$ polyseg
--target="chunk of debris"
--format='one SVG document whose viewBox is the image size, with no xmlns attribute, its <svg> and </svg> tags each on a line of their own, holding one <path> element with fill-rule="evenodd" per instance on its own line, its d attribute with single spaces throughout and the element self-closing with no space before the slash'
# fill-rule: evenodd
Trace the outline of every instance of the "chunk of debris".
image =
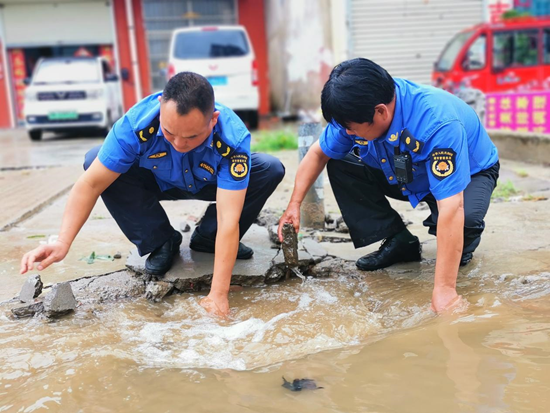
<svg viewBox="0 0 550 413">
<path fill-rule="evenodd" d="M 44 312 L 47 317 L 58 317 L 69 313 L 75 310 L 77 304 L 69 281 L 62 283 L 56 284 L 52 287 L 52 291 L 45 296 L 44 301 Z"/>
<path fill-rule="evenodd" d="M 181 222 L 180 225 L 180 230 L 182 233 L 186 233 L 190 231 L 191 229 L 191 227 L 188 222 Z"/>
<path fill-rule="evenodd" d="M 296 266 L 298 263 L 298 242 L 297 235 L 295 229 L 293 225 L 289 223 L 285 223 L 283 226 L 282 233 L 283 237 L 282 248 L 286 265 L 291 266 Z"/>
<path fill-rule="evenodd" d="M 29 318 L 41 313 L 44 311 L 44 306 L 42 302 L 38 302 L 33 304 L 21 307 L 11 309 L 11 311 L 16 318 Z"/>
<path fill-rule="evenodd" d="M 121 259 L 122 257 L 122 255 L 120 251 L 117 251 L 113 256 L 114 259 Z"/>
<path fill-rule="evenodd" d="M 43 284 L 39 274 L 35 274 L 28 277 L 26 281 L 23 286 L 19 295 L 19 301 L 26 303 L 33 303 L 35 298 L 39 296 L 42 292 Z"/>
<path fill-rule="evenodd" d="M 146 291 L 145 295 L 148 300 L 155 302 L 160 302 L 168 295 L 173 291 L 174 285 L 168 282 L 160 281 L 150 281 L 146 287 Z"/>
<path fill-rule="evenodd" d="M 318 387 L 314 380 L 305 378 L 303 379 L 295 379 L 291 382 L 287 381 L 283 375 L 283 382 L 282 386 L 294 392 L 301 391 L 305 389 L 310 390 L 323 389 L 323 387 Z"/>
</svg>

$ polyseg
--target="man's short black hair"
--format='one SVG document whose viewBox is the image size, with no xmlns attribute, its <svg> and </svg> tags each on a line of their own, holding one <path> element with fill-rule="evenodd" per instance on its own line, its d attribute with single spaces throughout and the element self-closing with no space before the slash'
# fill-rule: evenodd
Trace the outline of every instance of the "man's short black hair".
<svg viewBox="0 0 550 413">
<path fill-rule="evenodd" d="M 347 128 L 350 122 L 359 123 L 372 123 L 376 106 L 380 104 L 388 104 L 393 100 L 395 93 L 395 87 L 394 80 L 387 71 L 375 63 L 365 58 L 355 58 L 341 63 L 333 69 L 323 89 L 321 97 L 322 112 L 325 119 L 329 123 L 333 121 Z"/>
<path fill-rule="evenodd" d="M 205 77 L 193 72 L 181 72 L 172 77 L 165 86 L 162 96 L 164 103 L 172 99 L 177 105 L 177 111 L 179 115 L 186 115 L 195 108 L 201 111 L 205 117 L 211 116 L 214 110 L 214 92 L 212 86 Z"/>
</svg>

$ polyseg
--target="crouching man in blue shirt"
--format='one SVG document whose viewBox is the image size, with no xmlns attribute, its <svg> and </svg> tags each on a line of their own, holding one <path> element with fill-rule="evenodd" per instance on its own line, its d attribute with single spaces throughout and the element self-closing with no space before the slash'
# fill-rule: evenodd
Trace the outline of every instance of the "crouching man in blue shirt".
<svg viewBox="0 0 550 413">
<path fill-rule="evenodd" d="M 284 167 L 278 159 L 268 155 L 250 153 L 250 133 L 233 111 L 215 102 L 213 90 L 207 79 L 195 73 L 185 72 L 176 75 L 168 82 L 163 92 L 151 95 L 135 105 L 113 127 L 102 146 L 92 149 L 85 157 L 85 172 L 73 187 L 66 208 L 58 241 L 51 245 L 38 247 L 24 256 L 21 263 L 21 273 L 31 270 L 37 261 L 39 271 L 64 258 L 77 234 L 87 219 L 100 195 L 115 220 L 128 239 L 136 245 L 140 255 L 150 254 L 146 261 L 146 270 L 153 275 L 161 276 L 169 270 L 182 242 L 182 235 L 172 227 L 166 214 L 159 201 L 164 200 L 196 199 L 217 202 L 208 207 L 202 221 L 191 237 L 190 248 L 197 251 L 215 253 L 213 278 L 210 293 L 201 303 L 209 312 L 224 316 L 229 313 L 228 294 L 232 272 L 236 259 L 250 259 L 254 251 L 240 242 L 267 200 L 284 176 Z"/>
<path fill-rule="evenodd" d="M 384 268 L 398 262 L 421 261 L 419 240 L 408 231 L 398 213 L 390 207 L 387 197 L 410 202 L 414 208 L 423 200 L 430 206 L 431 214 L 424 222 L 430 233 L 437 236 L 437 255 L 431 308 L 439 313 L 460 301 L 455 288 L 459 265 L 466 265 L 479 244 L 491 195 L 496 185 L 499 169 L 497 149 L 491 141 L 474 110 L 461 100 L 445 91 L 399 79 L 394 79 L 381 67 L 369 60 L 358 58 L 343 63 L 334 68 L 322 92 L 322 111 L 328 125 L 317 143 L 312 146 L 299 166 L 291 200 L 278 228 L 288 222 L 299 228 L 300 205 L 307 191 L 326 165 L 332 188 L 356 249 L 384 239 L 378 251 L 360 258 L 356 264 L 359 269 L 369 271 Z"/>
</svg>

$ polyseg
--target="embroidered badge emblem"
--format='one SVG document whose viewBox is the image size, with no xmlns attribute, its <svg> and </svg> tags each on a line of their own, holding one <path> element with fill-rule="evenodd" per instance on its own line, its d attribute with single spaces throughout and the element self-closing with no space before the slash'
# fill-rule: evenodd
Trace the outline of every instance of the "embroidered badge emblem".
<svg viewBox="0 0 550 413">
<path fill-rule="evenodd" d="M 248 167 L 248 160 L 249 158 L 247 154 L 243 153 L 236 153 L 231 156 L 230 172 L 233 178 L 238 181 L 245 179 L 248 173 L 249 168 Z"/>
<path fill-rule="evenodd" d="M 441 180 L 453 174 L 456 169 L 455 165 L 456 159 L 456 153 L 451 149 L 434 149 L 430 155 L 431 161 L 431 172 L 437 179 Z"/>
</svg>

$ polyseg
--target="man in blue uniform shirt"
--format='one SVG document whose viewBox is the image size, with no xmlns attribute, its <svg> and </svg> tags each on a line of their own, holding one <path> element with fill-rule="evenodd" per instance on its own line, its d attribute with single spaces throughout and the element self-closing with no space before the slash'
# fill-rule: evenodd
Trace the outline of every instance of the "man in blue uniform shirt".
<svg viewBox="0 0 550 413">
<path fill-rule="evenodd" d="M 437 252 L 432 307 L 437 313 L 457 304 L 456 281 L 459 265 L 466 265 L 479 244 L 491 195 L 496 185 L 499 168 L 497 149 L 491 141 L 475 112 L 467 104 L 445 91 L 399 79 L 394 79 L 381 67 L 369 60 L 358 58 L 343 63 L 334 68 L 322 92 L 322 114 L 329 124 L 318 141 L 311 147 L 298 168 L 294 192 L 279 225 L 289 222 L 299 229 L 300 205 L 306 193 L 325 165 L 336 198 L 356 249 L 384 239 L 379 250 L 360 258 L 356 264 L 359 269 L 370 271 L 387 267 L 398 262 L 420 261 L 420 242 L 406 228 L 399 214 L 390 207 L 387 197 L 408 202 L 415 208 L 422 200 L 430 206 L 431 214 L 424 222 L 430 233 L 437 236 Z"/>
<path fill-rule="evenodd" d="M 21 265 L 21 274 L 32 269 L 35 262 L 40 262 L 39 271 L 63 259 L 100 195 L 123 232 L 136 245 L 140 255 L 150 254 L 146 261 L 146 270 L 153 275 L 164 275 L 169 269 L 182 241 L 182 235 L 172 227 L 159 200 L 197 199 L 216 202 L 207 208 L 205 215 L 191 237 L 190 248 L 197 251 L 215 253 L 213 278 L 210 293 L 201 303 L 208 311 L 222 316 L 229 313 L 228 294 L 233 267 L 236 259 L 250 259 L 254 251 L 239 241 L 256 218 L 267 200 L 284 176 L 284 168 L 279 160 L 269 155 L 250 153 L 250 134 L 243 123 L 230 109 L 215 103 L 213 89 L 205 78 L 195 73 L 185 72 L 176 75 L 168 82 L 163 92 L 151 95 L 134 106 L 113 127 L 102 146 L 92 149 L 85 157 L 85 172 L 72 189 L 65 212 L 58 241 L 52 245 L 38 247 L 24 256 Z"/>
</svg>

